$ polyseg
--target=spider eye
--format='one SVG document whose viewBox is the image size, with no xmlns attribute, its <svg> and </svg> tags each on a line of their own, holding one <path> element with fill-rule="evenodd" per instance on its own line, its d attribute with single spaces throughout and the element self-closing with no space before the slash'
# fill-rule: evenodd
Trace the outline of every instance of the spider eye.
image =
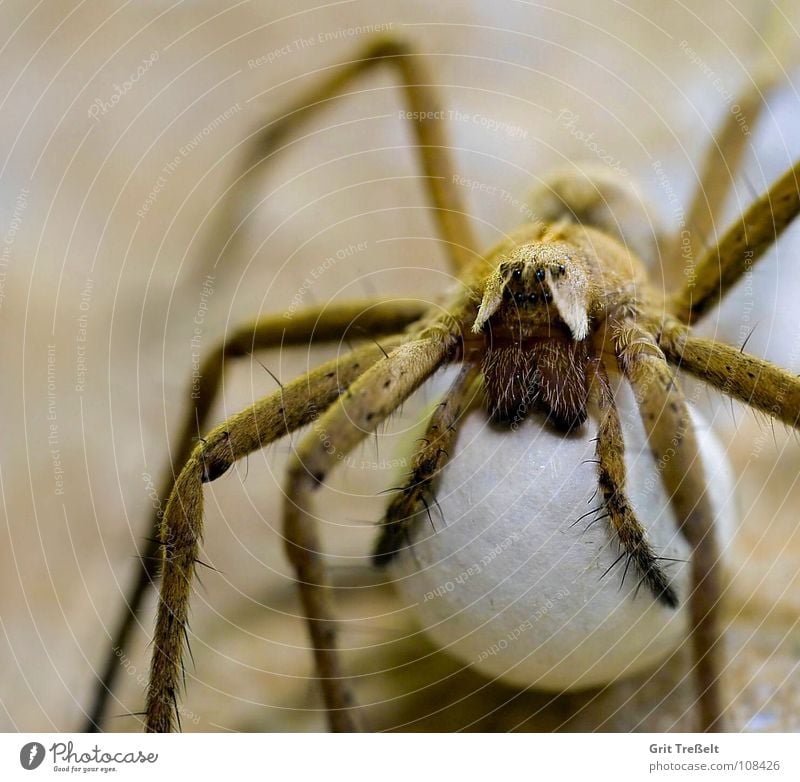
<svg viewBox="0 0 800 782">
<path fill-rule="evenodd" d="M 545 271 L 542 269 L 538 269 L 535 276 L 538 281 L 544 281 L 545 277 Z"/>
<path fill-rule="evenodd" d="M 532 303 L 536 303 L 538 297 L 536 293 L 531 293 L 528 297 L 529 301 Z"/>
<path fill-rule="evenodd" d="M 520 280 L 522 276 L 522 272 L 521 269 L 517 268 L 513 270 L 512 275 L 512 279 L 516 281 Z"/>
<path fill-rule="evenodd" d="M 514 295 L 514 299 L 516 303 L 520 304 L 524 303 L 527 297 L 524 293 L 518 293 Z"/>
<path fill-rule="evenodd" d="M 563 274 L 566 272 L 566 268 L 564 264 L 559 264 L 558 268 L 558 272 L 559 274 Z"/>
<path fill-rule="evenodd" d="M 545 292 L 543 296 L 545 303 L 549 303 L 553 301 L 553 297 L 551 293 L 549 292 Z"/>
</svg>

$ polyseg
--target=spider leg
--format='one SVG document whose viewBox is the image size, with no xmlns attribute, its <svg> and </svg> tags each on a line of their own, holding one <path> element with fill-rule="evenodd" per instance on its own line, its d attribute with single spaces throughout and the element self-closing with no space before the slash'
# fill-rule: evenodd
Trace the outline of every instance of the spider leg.
<svg viewBox="0 0 800 782">
<path fill-rule="evenodd" d="M 199 434 L 207 430 L 209 414 L 222 383 L 226 360 L 250 355 L 252 351 L 279 346 L 304 345 L 339 340 L 349 332 L 360 336 L 365 333 L 377 336 L 398 333 L 425 314 L 425 308 L 421 303 L 412 301 L 389 302 L 350 302 L 297 312 L 289 319 L 279 316 L 268 316 L 234 330 L 203 362 L 194 401 L 183 424 L 173 465 L 184 464 L 189 457 Z M 125 609 L 114 632 L 112 645 L 95 690 L 85 731 L 90 732 L 100 730 L 104 712 L 120 670 L 116 652 L 127 647 L 139 610 L 150 585 L 157 580 L 160 543 L 158 532 L 161 522 L 161 510 L 154 513 L 149 526 L 150 532 L 140 555 L 141 564 L 134 587 L 127 593 Z M 169 497 L 174 484 L 176 466 L 170 466 L 162 479 L 160 497 Z"/>
<path fill-rule="evenodd" d="M 750 130 L 755 127 L 766 104 L 766 96 L 777 84 L 782 73 L 777 68 L 763 69 L 761 75 L 740 92 L 734 104 L 739 111 L 727 110 L 723 121 L 714 137 L 707 147 L 700 165 L 697 183 L 683 224 L 685 228 L 676 235 L 667 252 L 664 267 L 667 284 L 677 284 L 682 270 L 702 253 L 705 245 L 716 233 L 723 209 L 741 168 L 751 135 Z"/>
<path fill-rule="evenodd" d="M 706 490 L 706 483 L 696 437 L 685 399 L 666 360 L 654 337 L 631 321 L 616 324 L 615 337 L 620 366 L 633 388 L 643 423 L 682 534 L 692 549 L 691 566 L 692 590 L 688 600 L 702 730 L 722 730 L 722 708 L 718 678 L 721 647 L 718 625 L 721 594 L 721 581 L 718 552 L 714 532 L 714 515 Z"/>
<path fill-rule="evenodd" d="M 598 479 L 609 516 L 609 522 L 619 541 L 626 559 L 626 571 L 632 561 L 643 582 L 647 584 L 656 598 L 671 608 L 678 607 L 678 598 L 670 584 L 647 537 L 646 531 L 636 516 L 625 491 L 626 469 L 624 458 L 624 438 L 618 413 L 606 371 L 600 359 L 589 361 L 590 394 L 600 412 L 600 418 L 596 443 L 596 452 L 598 463 Z"/>
<path fill-rule="evenodd" d="M 415 390 L 446 361 L 452 348 L 452 340 L 439 338 L 416 339 L 401 346 L 366 371 L 318 421 L 311 432 L 301 441 L 289 465 L 286 486 L 284 512 L 284 528 L 286 552 L 295 570 L 303 609 L 308 623 L 316 665 L 326 705 L 331 731 L 342 732 L 358 730 L 358 722 L 351 690 L 341 673 L 336 646 L 336 628 L 329 605 L 329 597 L 325 568 L 317 533 L 317 522 L 310 509 L 313 490 L 323 482 L 332 468 L 385 419 Z"/>
<path fill-rule="evenodd" d="M 340 358 L 327 362 L 311 373 L 301 377 L 219 425 L 195 447 L 175 482 L 161 523 L 160 539 L 163 552 L 160 596 L 146 706 L 146 729 L 150 732 L 170 731 L 175 724 L 177 696 L 183 668 L 183 653 L 192 578 L 198 556 L 203 524 L 203 501 L 202 484 L 214 480 L 226 472 L 237 460 L 311 421 L 335 401 L 341 392 L 384 354 L 379 345 L 366 345 Z M 388 340 L 388 346 L 396 346 L 402 338 Z"/>
<path fill-rule="evenodd" d="M 800 425 L 800 378 L 767 361 L 744 353 L 737 349 L 723 343 L 693 336 L 687 328 L 680 323 L 663 329 L 659 343 L 670 361 L 725 393 L 766 414 L 796 428 Z"/>
<path fill-rule="evenodd" d="M 435 478 L 448 462 L 457 436 L 457 423 L 463 411 L 468 408 L 475 396 L 475 381 L 479 374 L 478 365 L 465 363 L 442 401 L 436 408 L 430 419 L 425 435 L 413 457 L 412 470 L 406 484 L 390 503 L 380 527 L 380 533 L 373 555 L 373 563 L 379 567 L 387 565 L 410 540 L 410 529 L 419 517 L 420 510 L 426 502 L 425 496 L 431 489 Z"/>
<path fill-rule="evenodd" d="M 726 231 L 717 245 L 704 253 L 698 261 L 693 274 L 681 289 L 671 295 L 668 306 L 671 313 L 685 323 L 691 325 L 713 308 L 779 237 L 800 211 L 800 161 L 773 183 L 768 192 L 757 199 Z"/>
<path fill-rule="evenodd" d="M 696 186 L 680 231 L 674 237 L 665 254 L 664 272 L 667 288 L 677 287 L 690 264 L 703 252 L 711 238 L 715 237 L 725 203 L 735 184 L 742 167 L 749 140 L 765 108 L 768 94 L 774 89 L 794 60 L 793 46 L 782 11 L 777 5 L 768 11 L 760 33 L 768 53 L 755 62 L 751 70 L 752 76 L 729 105 L 714 137 L 706 148 L 701 162 Z"/>
<path fill-rule="evenodd" d="M 455 180 L 456 169 L 452 159 L 451 146 L 445 129 L 441 102 L 433 81 L 419 56 L 408 44 L 394 37 L 377 38 L 354 56 L 352 61 L 336 67 L 334 72 L 318 85 L 303 95 L 277 118 L 254 136 L 240 181 L 281 148 L 287 137 L 294 133 L 318 111 L 328 106 L 345 91 L 353 80 L 383 65 L 389 66 L 397 72 L 404 90 L 411 126 L 415 136 L 418 160 L 424 172 L 423 183 L 428 192 L 440 233 L 444 239 L 453 270 L 459 272 L 473 260 L 476 244 L 466 212 L 461 190 Z M 238 228 L 234 214 L 239 199 L 229 195 L 222 211 L 223 227 L 213 232 L 214 236 L 232 237 Z M 233 187 L 228 193 L 236 193 Z"/>
</svg>

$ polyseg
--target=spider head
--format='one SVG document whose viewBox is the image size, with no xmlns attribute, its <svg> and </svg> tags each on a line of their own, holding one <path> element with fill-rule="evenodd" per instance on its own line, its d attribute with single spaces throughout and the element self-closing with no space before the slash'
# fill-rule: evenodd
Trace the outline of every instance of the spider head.
<svg viewBox="0 0 800 782">
<path fill-rule="evenodd" d="M 528 337 L 527 330 L 534 331 L 543 327 L 561 327 L 569 332 L 573 340 L 582 341 L 587 337 L 589 329 L 588 301 L 589 297 L 589 279 L 586 259 L 578 248 L 566 242 L 536 242 L 520 246 L 501 257 L 495 269 L 486 281 L 479 310 L 472 331 L 479 333 L 491 318 L 499 327 L 508 326 Z"/>
</svg>

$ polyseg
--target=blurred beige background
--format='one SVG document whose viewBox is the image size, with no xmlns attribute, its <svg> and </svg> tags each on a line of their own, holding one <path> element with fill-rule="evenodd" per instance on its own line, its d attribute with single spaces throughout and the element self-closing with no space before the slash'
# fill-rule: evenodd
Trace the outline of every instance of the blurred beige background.
<svg viewBox="0 0 800 782">
<path fill-rule="evenodd" d="M 449 280 L 429 215 L 390 74 L 374 72 L 314 122 L 261 176 L 234 251 L 217 256 L 229 237 L 212 234 L 220 197 L 239 171 L 242 140 L 312 82 L 318 69 L 345 59 L 369 38 L 355 27 L 377 27 L 409 39 L 425 54 L 448 107 L 508 124 L 514 133 L 456 119 L 449 124 L 461 173 L 522 198 L 547 169 L 593 155 L 563 121 L 564 110 L 636 179 L 670 226 L 677 217 L 652 164 L 659 160 L 678 199 L 687 205 L 702 147 L 759 60 L 775 58 L 761 36 L 770 2 L 685 2 L 417 2 L 87 2 L 31 5 L 7 0 L 0 8 L 0 304 L 2 379 L 0 602 L 0 729 L 32 731 L 79 729 L 129 582 L 152 502 L 148 476 L 160 484 L 189 391 L 195 319 L 200 317 L 202 350 L 243 319 L 286 309 L 315 269 L 338 250 L 365 244 L 306 287 L 304 304 L 379 294 L 437 298 Z M 490 685 L 413 634 L 406 611 L 358 557 L 367 552 L 392 472 L 345 468 L 319 501 L 342 526 L 326 529 L 339 583 L 360 588 L 344 590 L 339 611 L 348 618 L 345 661 L 371 728 L 423 730 L 482 729 L 670 730 L 689 727 L 690 692 L 676 685 L 685 674 L 685 659 L 676 659 L 652 677 L 592 693 L 554 698 Z M 324 728 L 304 631 L 276 530 L 285 442 L 251 458 L 208 491 L 206 557 L 220 572 L 205 572 L 193 606 L 194 655 L 183 717 L 184 730 L 308 730 Z M 735 730 L 797 730 L 799 632 L 797 439 L 740 408 L 702 395 L 738 469 L 743 526 L 731 556 L 727 683 Z M 798 371 L 797 295 L 800 279 L 795 229 L 705 328 L 737 344 L 756 326 L 747 348 Z M 729 209 L 733 214 L 800 154 L 800 99 L 790 56 L 785 79 L 772 94 Z M 140 711 L 153 604 L 150 600 L 112 714 Z M 246 362 L 229 373 L 216 419 L 275 388 L 259 364 Z M 468 199 L 482 240 L 489 244 L 523 217 L 501 199 L 473 192 Z M 268 353 L 260 359 L 283 379 L 292 377 L 331 351 Z M 797 50 L 800 8 L 778 25 Z M 139 730 L 137 718 L 118 717 L 110 729 Z M 703 58 L 704 69 L 687 56 L 683 41 Z"/>
</svg>

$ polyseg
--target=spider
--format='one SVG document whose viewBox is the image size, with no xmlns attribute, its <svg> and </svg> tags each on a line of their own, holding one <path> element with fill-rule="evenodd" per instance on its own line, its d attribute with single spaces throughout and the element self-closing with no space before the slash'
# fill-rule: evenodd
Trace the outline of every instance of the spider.
<svg viewBox="0 0 800 782">
<path fill-rule="evenodd" d="M 695 336 L 690 328 L 716 305 L 800 212 L 799 164 L 787 172 L 726 231 L 716 246 L 699 252 L 692 277 L 665 295 L 648 277 L 645 265 L 630 249 L 607 208 L 616 193 L 601 180 L 551 181 L 551 190 L 541 194 L 541 219 L 522 226 L 485 254 L 478 251 L 441 120 L 440 102 L 421 57 L 399 39 L 378 39 L 263 130 L 253 149 L 255 163 L 272 153 L 290 133 L 366 71 L 385 65 L 395 70 L 401 81 L 431 202 L 458 284 L 436 308 L 411 301 L 379 301 L 332 305 L 295 314 L 291 320 L 271 316 L 235 331 L 204 361 L 194 405 L 183 427 L 177 478 L 170 472 L 164 487 L 170 499 L 143 556 L 144 567 L 116 635 L 114 648 L 125 648 L 137 610 L 151 582 L 160 574 L 161 586 L 145 715 L 147 731 L 170 731 L 176 727 L 192 583 L 203 532 L 203 486 L 224 474 L 236 461 L 303 426 L 315 424 L 289 459 L 283 514 L 286 553 L 294 569 L 331 730 L 359 730 L 358 710 L 339 664 L 327 579 L 311 507 L 314 494 L 335 465 L 443 366 L 458 365 L 459 370 L 415 449 L 410 476 L 388 505 L 372 559 L 377 566 L 387 565 L 408 542 L 433 485 L 448 461 L 464 411 L 479 392 L 487 415 L 498 427 L 514 427 L 534 411 L 546 415 L 548 424 L 565 433 L 583 426 L 590 412 L 598 420 L 595 469 L 609 534 L 651 599 L 673 610 L 681 601 L 626 494 L 625 444 L 610 376 L 620 374 L 633 390 L 645 430 L 682 533 L 692 552 L 689 607 L 701 730 L 722 730 L 718 617 L 720 578 L 710 502 L 687 403 L 676 377 L 677 367 L 753 408 L 796 428 L 800 414 L 800 381 L 786 371 L 731 346 Z M 220 424 L 196 443 L 197 428 L 205 429 L 226 361 L 263 348 L 339 340 L 358 329 L 373 339 L 297 379 Z M 723 160 L 736 166 L 745 145 L 732 117 L 706 156 L 703 181 L 690 211 L 694 251 L 720 210 L 727 191 L 715 171 Z M 101 678 L 87 729 L 98 730 L 117 667 L 113 654 Z M 764 82 L 739 100 L 743 112 L 756 116 Z M 687 251 L 678 237 L 664 243 L 667 259 L 677 264 Z"/>
</svg>

